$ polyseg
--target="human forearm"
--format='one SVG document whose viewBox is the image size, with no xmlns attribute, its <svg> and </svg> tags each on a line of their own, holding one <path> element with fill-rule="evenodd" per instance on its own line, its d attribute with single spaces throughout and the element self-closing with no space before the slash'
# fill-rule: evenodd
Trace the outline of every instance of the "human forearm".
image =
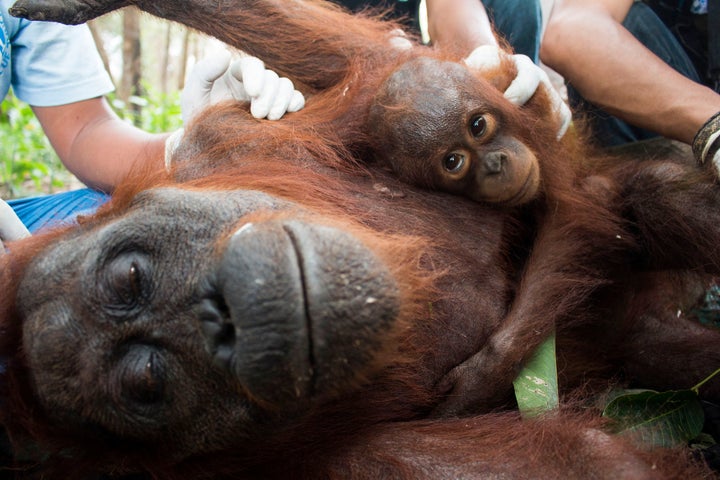
<svg viewBox="0 0 720 480">
<path fill-rule="evenodd" d="M 446 48 L 456 48 L 459 53 L 468 54 L 476 47 L 480 45 L 497 45 L 497 41 L 486 12 L 480 0 L 426 0 L 428 19 L 428 29 L 430 37 L 433 43 L 442 45 Z"/>
<path fill-rule="evenodd" d="M 103 99 L 96 98 L 76 103 L 52 107 L 34 107 L 35 113 L 58 155 L 68 169 L 84 183 L 90 187 L 109 192 L 136 166 L 144 165 L 159 166 L 163 165 L 164 141 L 166 134 L 149 134 L 130 125 L 118 118 Z"/>
<path fill-rule="evenodd" d="M 64 163 L 82 182 L 91 187 L 109 192 L 131 172 L 133 168 L 147 167 L 152 168 L 162 168 L 164 160 L 164 149 L 166 134 L 150 134 L 119 120 L 114 120 L 88 128 L 79 135 Z"/>
<path fill-rule="evenodd" d="M 566 1 L 557 4 L 550 19 L 542 46 L 541 55 L 543 62 L 557 71 L 586 99 L 629 123 L 652 130 L 665 136 L 689 143 L 699 128 L 711 115 L 720 110 L 720 97 L 709 89 L 690 80 L 678 73 L 647 49 L 619 23 L 623 14 L 602 8 L 601 2 Z"/>
</svg>

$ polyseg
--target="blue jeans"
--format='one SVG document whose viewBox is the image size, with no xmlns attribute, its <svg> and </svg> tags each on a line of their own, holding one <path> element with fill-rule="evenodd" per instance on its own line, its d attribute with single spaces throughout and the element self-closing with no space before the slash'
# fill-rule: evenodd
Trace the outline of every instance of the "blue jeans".
<svg viewBox="0 0 720 480">
<path fill-rule="evenodd" d="M 516 53 L 527 55 L 537 64 L 539 60 L 539 52 L 541 39 L 542 21 L 541 5 L 539 0 L 482 0 L 489 17 L 495 28 L 496 32 L 506 40 Z"/>
<path fill-rule="evenodd" d="M 14 210 L 25 226 L 33 233 L 41 229 L 64 225 L 70 223 L 74 223 L 79 215 L 84 215 L 94 213 L 96 209 L 111 198 L 106 194 L 89 189 L 81 189 L 62 193 L 11 200 L 7 202 Z"/>
<path fill-rule="evenodd" d="M 700 82 L 698 74 L 691 60 L 676 38 L 650 7 L 640 2 L 635 2 L 629 11 L 622 25 L 637 38 L 641 43 L 678 72 L 696 82 Z M 611 115 L 595 105 L 586 100 L 568 83 L 568 100 L 575 111 L 583 112 L 593 131 L 593 137 L 597 144 L 603 146 L 616 146 L 631 142 L 657 137 L 657 133 L 631 125 Z"/>
</svg>

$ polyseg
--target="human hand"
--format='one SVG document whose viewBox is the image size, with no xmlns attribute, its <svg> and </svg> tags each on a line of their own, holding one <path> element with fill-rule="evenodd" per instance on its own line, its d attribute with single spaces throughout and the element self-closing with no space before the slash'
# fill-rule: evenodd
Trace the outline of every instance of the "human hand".
<svg viewBox="0 0 720 480">
<path fill-rule="evenodd" d="M 504 52 L 496 46 L 484 45 L 476 48 L 464 61 L 467 66 L 482 71 L 487 71 L 499 66 L 502 56 L 507 56 L 515 65 L 517 72 L 516 76 L 504 93 L 504 97 L 516 105 L 523 105 L 533 96 L 540 85 L 544 87 L 549 96 L 553 110 L 559 119 L 560 125 L 557 135 L 558 139 L 562 138 L 569 126 L 572 119 L 571 111 L 558 92 L 553 86 L 546 72 L 540 67 L 532 62 L 530 58 L 524 55 L 518 54 L 511 55 Z"/>
<path fill-rule="evenodd" d="M 3 242 L 18 240 L 25 237 L 30 236 L 30 233 L 17 216 L 12 208 L 4 201 L 0 198 L 0 255 L 4 254 L 4 249 Z"/>
<path fill-rule="evenodd" d="M 191 72 L 181 95 L 181 107 L 183 122 L 187 124 L 204 108 L 222 101 L 233 99 L 242 102 L 250 102 L 252 117 L 273 120 L 280 119 L 285 113 L 297 111 L 304 107 L 305 100 L 303 94 L 294 89 L 292 81 L 285 77 L 279 77 L 274 71 L 266 69 L 259 58 L 246 56 L 231 61 L 231 53 L 226 51 L 220 54 L 208 57 L 198 63 Z"/>
</svg>

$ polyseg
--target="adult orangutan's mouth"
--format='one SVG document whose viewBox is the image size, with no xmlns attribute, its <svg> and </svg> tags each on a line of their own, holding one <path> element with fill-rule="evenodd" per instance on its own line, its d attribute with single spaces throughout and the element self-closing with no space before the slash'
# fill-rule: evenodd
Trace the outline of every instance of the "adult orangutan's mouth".
<svg viewBox="0 0 720 480">
<path fill-rule="evenodd" d="M 298 401 L 340 392 L 368 365 L 384 340 L 399 311 L 398 291 L 394 281 L 374 253 L 353 236 L 339 229 L 304 221 L 271 220 L 241 227 L 228 241 L 213 279 L 215 295 L 222 300 L 226 313 L 221 317 L 210 315 L 210 320 L 222 323 L 220 328 L 210 326 L 213 331 L 224 330 L 225 334 L 207 341 L 215 362 L 232 373 L 248 396 L 270 406 L 296 405 Z"/>
</svg>

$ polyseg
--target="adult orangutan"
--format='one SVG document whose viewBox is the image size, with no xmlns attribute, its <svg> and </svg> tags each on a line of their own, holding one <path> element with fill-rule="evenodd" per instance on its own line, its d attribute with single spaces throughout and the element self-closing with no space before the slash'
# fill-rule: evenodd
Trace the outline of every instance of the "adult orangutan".
<svg viewBox="0 0 720 480">
<path fill-rule="evenodd" d="M 718 192 L 711 178 L 673 158 L 593 165 L 592 176 L 564 162 L 581 147 L 555 143 L 556 125 L 541 98 L 522 111 L 506 104 L 499 92 L 513 74 L 506 64 L 490 75 L 492 85 L 440 52 L 418 47 L 406 51 L 387 48 L 395 26 L 345 14 L 318 3 L 243 2 L 222 4 L 190 2 L 141 2 L 139 7 L 201 29 L 266 60 L 269 65 L 316 91 L 307 107 L 276 126 L 253 120 L 237 106 L 216 107 L 190 127 L 174 158 L 173 179 L 163 172 L 128 181 L 107 209 L 78 227 L 15 243 L 3 260 L 2 347 L 8 358 L 3 421 L 17 444 L 38 443 L 45 467 L 84 476 L 94 473 L 146 472 L 163 478 L 282 477 L 430 478 L 504 475 L 627 476 L 634 478 L 698 474 L 683 452 L 643 453 L 595 428 L 599 424 L 570 412 L 524 424 L 513 414 L 483 414 L 478 400 L 504 400 L 517 365 L 550 328 L 558 327 L 565 391 L 623 366 L 629 382 L 653 388 L 688 388 L 720 364 L 717 332 L 672 316 L 645 275 L 657 268 L 701 268 L 717 274 Z M 536 205 L 505 210 L 399 182 L 396 173 L 364 160 L 388 154 L 370 120 L 370 110 L 394 73 L 410 67 L 415 82 L 423 82 L 426 62 L 459 81 L 441 87 L 470 96 L 477 108 L 493 112 L 501 128 L 539 159 L 542 207 L 556 201 L 562 216 L 537 215 Z M 21 2 L 15 13 L 81 21 L 126 2 L 77 10 L 78 2 Z M 431 412 L 472 412 L 474 418 L 426 420 Z M 589 271 L 577 270 L 575 245 L 567 239 L 580 239 Z M 451 397 L 435 387 L 449 377 L 455 383 Z M 255 34 L 274 23 L 272 44 Z M 508 328 L 506 316 L 521 305 L 523 314 Z M 610 268 L 597 274 L 598 258 L 605 256 Z M 428 117 L 418 114 L 418 128 L 428 128 Z M 717 400 L 716 384 L 702 393 Z M 475 125 L 476 111 L 460 110 Z"/>
<path fill-rule="evenodd" d="M 307 108 L 304 114 L 284 123 L 296 131 L 295 125 L 314 125 L 313 133 L 324 137 L 344 163 L 376 157 L 382 164 L 394 160 L 385 156 L 395 153 L 386 143 L 399 141 L 389 126 L 399 124 L 398 131 L 414 135 L 407 148 L 416 148 L 421 156 L 426 154 L 422 138 L 442 138 L 447 134 L 436 126 L 463 131 L 477 113 L 490 109 L 498 115 L 496 138 L 508 141 L 500 142 L 505 160 L 495 162 L 502 166 L 486 179 L 486 200 L 515 204 L 537 197 L 541 167 L 552 198 L 541 200 L 542 205 L 549 204 L 552 212 L 572 212 L 573 218 L 539 219 L 543 212 L 526 215 L 543 226 L 524 277 L 531 286 L 541 279 L 549 288 L 542 288 L 543 296 L 520 294 L 507 321 L 468 363 L 449 373 L 442 387 L 450 393 L 442 410 L 449 414 L 501 404 L 512 391 L 507 388 L 524 360 L 552 330 L 557 319 L 568 315 L 605 276 L 593 270 L 592 255 L 605 252 L 626 245 L 616 237 L 627 238 L 614 216 L 602 208 L 602 202 L 574 198 L 574 169 L 548 162 L 539 168 L 535 153 L 545 158 L 565 158 L 554 138 L 560 128 L 541 92 L 537 101 L 521 112 L 502 99 L 502 92 L 459 63 L 455 53 L 433 52 L 427 49 L 392 48 L 398 26 L 356 17 L 339 33 L 335 26 L 349 17 L 322 4 L 302 3 L 281 7 L 287 12 L 268 12 L 265 19 L 250 18 L 241 10 L 225 14 L 219 22 L 209 19 L 215 15 L 214 6 L 207 5 L 197 18 L 184 21 L 252 54 L 257 55 L 283 75 L 288 75 L 298 84 L 305 84 L 316 93 L 314 108 Z M 507 60 L 485 75 L 502 90 L 512 81 L 514 68 Z M 386 120 L 375 112 L 388 97 L 409 103 L 400 110 L 404 119 L 394 116 Z M 550 274 L 562 243 L 566 266 L 574 264 L 570 256 L 584 261 L 581 271 L 564 268 L 561 275 Z M 150 12 L 159 7 L 163 16 L 182 20 L 186 5 L 147 5 Z M 272 31 L 272 23 L 283 18 L 284 32 L 274 38 L 270 46 L 258 32 Z M 497 379 L 503 389 L 488 389 L 488 378 Z M 493 164 L 496 153 L 490 152 L 484 164 Z M 581 238 L 567 235 L 567 231 L 583 233 Z M 519 233 L 523 241 L 536 233 Z M 582 218 L 580 227 L 567 225 Z M 414 97 L 423 100 L 417 104 L 409 104 Z M 24 7 L 18 3 L 15 12 L 20 13 Z M 42 14 L 53 12 L 51 4 Z M 503 340 L 509 337 L 514 339 L 512 345 Z M 112 2 L 114 8 L 126 3 Z M 70 9 L 61 12 L 88 12 Z M 404 132 L 417 126 L 417 132 Z M 613 236 L 603 235 L 612 229 Z"/>
</svg>

